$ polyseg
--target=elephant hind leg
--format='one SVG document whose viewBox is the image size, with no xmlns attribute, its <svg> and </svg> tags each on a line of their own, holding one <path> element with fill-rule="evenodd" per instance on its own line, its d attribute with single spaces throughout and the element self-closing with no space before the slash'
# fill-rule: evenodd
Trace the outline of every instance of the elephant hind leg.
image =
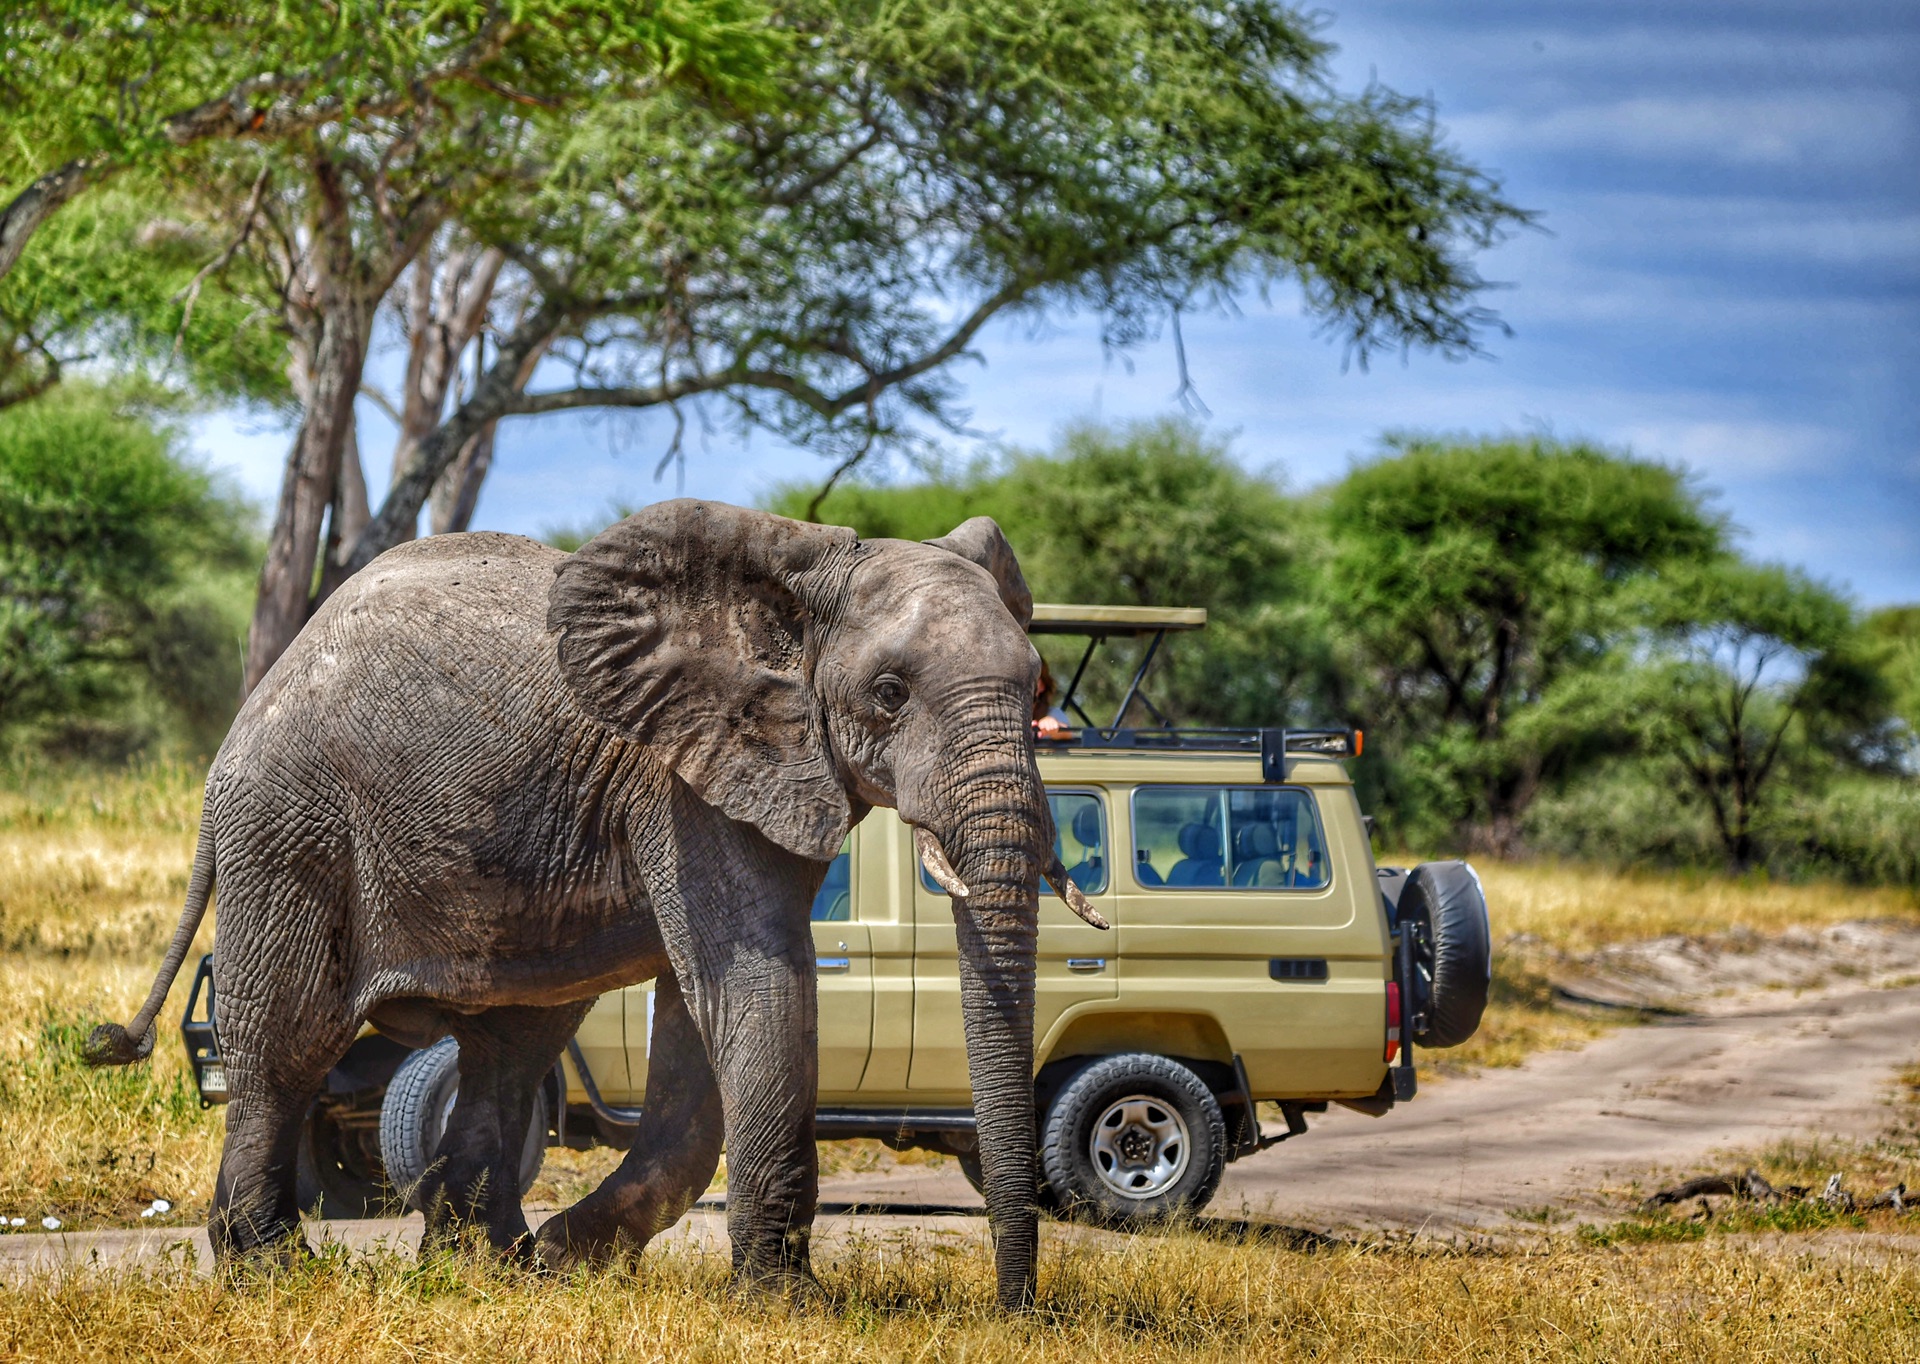
<svg viewBox="0 0 1920 1364">
<path fill-rule="evenodd" d="M 300 1010 L 276 998 L 246 1009 L 236 1008 L 221 1020 L 221 1040 L 232 1098 L 227 1108 L 225 1137 L 208 1228 L 216 1259 L 295 1259 L 306 1254 L 296 1190 L 296 1169 L 302 1127 L 330 1069 L 351 1043 L 357 1022 L 315 1000 L 302 1000 Z M 298 1027 L 284 1024 L 282 1020 L 303 1017 Z"/>
<path fill-rule="evenodd" d="M 237 1092 L 227 1110 L 227 1130 L 208 1227 L 209 1238 L 218 1261 L 301 1258 L 308 1252 L 301 1230 L 295 1191 L 295 1167 L 300 1129 L 318 1086 L 309 1091 L 255 1084 Z"/>
<path fill-rule="evenodd" d="M 423 1248 L 450 1244 L 464 1226 L 482 1226 L 493 1248 L 510 1253 L 528 1249 L 529 1231 L 521 1204 L 520 1167 L 538 1087 L 591 1005 L 589 1001 L 558 1006 L 503 1006 L 454 1021 L 453 1032 L 459 1044 L 459 1089 L 425 1183 L 423 1205 L 428 1209 Z"/>
<path fill-rule="evenodd" d="M 718 1167 L 725 1126 L 718 1087 L 704 1046 L 690 1016 L 676 978 L 664 973 L 656 982 L 647 1086 L 639 1131 L 623 1162 L 597 1189 L 541 1226 L 537 1240 L 538 1255 L 553 1268 L 610 1260 L 621 1253 L 638 1254 L 650 1240 L 675 1224 L 711 1182 Z"/>
</svg>

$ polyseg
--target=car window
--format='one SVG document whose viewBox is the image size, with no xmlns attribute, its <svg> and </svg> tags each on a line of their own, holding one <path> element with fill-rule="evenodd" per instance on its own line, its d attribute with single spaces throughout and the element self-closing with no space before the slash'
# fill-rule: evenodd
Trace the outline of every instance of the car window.
<svg viewBox="0 0 1920 1364">
<path fill-rule="evenodd" d="M 1134 868 L 1137 881 L 1146 888 L 1320 889 L 1328 885 L 1329 871 L 1324 841 L 1311 795 L 1301 790 L 1267 787 L 1181 787 L 1143 787 L 1133 796 Z"/>
<path fill-rule="evenodd" d="M 1088 792 L 1050 792 L 1048 797 L 1056 829 L 1056 848 L 1071 880 L 1088 894 L 1099 894 L 1107 888 L 1107 827 L 1103 801 L 1098 795 Z M 945 894 L 922 866 L 920 873 L 922 884 L 932 893 Z"/>
<path fill-rule="evenodd" d="M 850 920 L 850 839 L 829 865 L 826 875 L 812 905 L 811 920 L 818 922 L 840 922 Z"/>
</svg>

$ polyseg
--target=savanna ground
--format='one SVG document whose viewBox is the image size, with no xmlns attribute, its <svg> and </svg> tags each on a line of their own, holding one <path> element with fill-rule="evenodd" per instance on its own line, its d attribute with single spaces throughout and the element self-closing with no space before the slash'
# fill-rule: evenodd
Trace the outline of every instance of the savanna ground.
<svg viewBox="0 0 1920 1364">
<path fill-rule="evenodd" d="M 1920 1356 L 1920 1219 L 1794 1204 L 1622 1215 L 1582 1226 L 1543 1206 L 1524 1234 L 1460 1242 L 1401 1236 L 1313 1237 L 1222 1220 L 1123 1238 L 1046 1225 L 1039 1311 L 1017 1322 L 993 1313 L 989 1260 L 971 1238 L 855 1237 L 821 1249 L 822 1301 L 797 1312 L 732 1297 L 721 1260 L 686 1247 L 650 1252 L 638 1269 L 539 1281 L 462 1258 L 422 1265 L 408 1257 L 331 1251 L 297 1272 L 236 1284 L 197 1274 L 185 1259 L 113 1268 L 79 1266 L 0 1281 L 0 1357 L 223 1358 L 266 1352 L 318 1359 L 469 1358 L 1068 1359 L 1122 1357 L 1397 1359 L 1885 1359 Z M 0 1215 L 77 1228 L 191 1226 L 204 1220 L 221 1134 L 221 1113 L 201 1111 L 167 1013 L 152 1064 L 92 1073 L 77 1064 L 73 1047 L 91 1020 L 125 1016 L 145 991 L 184 894 L 198 809 L 198 774 L 164 768 L 82 781 L 15 774 L 0 803 L 0 1169 Z M 1556 970 L 1615 945 L 1675 935 L 1733 944 L 1859 918 L 1916 918 L 1912 896 L 1832 887 L 1615 876 L 1562 867 L 1482 867 L 1504 952 L 1482 1034 L 1446 1059 L 1447 1074 L 1514 1065 L 1542 1049 L 1580 1046 L 1634 1015 L 1571 1007 L 1552 988 Z M 1725 1160 L 1756 1165 L 1776 1183 L 1819 1184 L 1836 1168 L 1862 1191 L 1920 1178 L 1920 1067 L 1890 1087 L 1887 1132 L 1869 1143 L 1784 1142 Z M 609 1153 L 554 1153 L 529 1202 L 557 1205 L 599 1177 Z M 869 1144 L 823 1144 L 828 1172 L 876 1172 L 898 1159 Z"/>
</svg>

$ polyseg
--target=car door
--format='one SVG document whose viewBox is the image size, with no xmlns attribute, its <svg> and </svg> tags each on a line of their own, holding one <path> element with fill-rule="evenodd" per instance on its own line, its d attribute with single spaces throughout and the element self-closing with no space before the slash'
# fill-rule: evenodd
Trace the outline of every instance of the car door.
<svg viewBox="0 0 1920 1364">
<path fill-rule="evenodd" d="M 856 890 L 851 836 L 830 867 L 812 907 L 812 931 L 816 955 L 818 987 L 819 1089 L 822 1104 L 851 1100 L 861 1083 L 871 1053 L 873 1018 L 873 964 L 870 932 L 855 913 Z"/>
<path fill-rule="evenodd" d="M 914 879 L 914 1025 L 908 1088 L 930 1101 L 969 1102 L 970 1090 L 960 1003 L 956 932 L 950 900 L 921 868 Z M 1119 989 L 1114 935 L 1092 927 L 1076 916 L 1044 885 L 1040 891 L 1034 1039 L 1038 1045 L 1065 1011 L 1085 1001 L 1113 998 Z M 1111 821 L 1105 792 L 1096 787 L 1049 788 L 1061 857 L 1069 875 L 1110 922 L 1117 922 L 1111 866 Z M 910 833 L 902 824 L 898 834 L 910 842 Z"/>
<path fill-rule="evenodd" d="M 1373 921 L 1356 922 L 1354 884 L 1374 896 L 1370 867 L 1341 864 L 1326 836 L 1326 819 L 1311 789 L 1269 785 L 1164 785 L 1143 785 L 1131 792 L 1126 882 L 1119 895 L 1123 919 L 1116 928 L 1126 960 L 1128 1004 L 1156 1013 L 1206 1012 L 1224 1028 L 1230 1048 L 1241 1055 L 1256 1092 L 1321 1093 L 1370 1088 L 1379 1081 L 1385 1005 L 1383 960 Z M 1347 787 L 1335 794 L 1351 802 Z"/>
</svg>

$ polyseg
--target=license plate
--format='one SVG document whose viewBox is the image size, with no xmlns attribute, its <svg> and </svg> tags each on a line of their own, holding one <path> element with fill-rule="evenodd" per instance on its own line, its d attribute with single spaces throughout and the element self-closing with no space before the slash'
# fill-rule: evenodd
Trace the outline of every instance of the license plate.
<svg viewBox="0 0 1920 1364">
<path fill-rule="evenodd" d="M 223 1065 L 213 1064 L 202 1068 L 199 1083 L 200 1092 L 205 1097 L 212 1098 L 216 1097 L 225 1098 L 228 1093 L 227 1079 Z"/>
</svg>

